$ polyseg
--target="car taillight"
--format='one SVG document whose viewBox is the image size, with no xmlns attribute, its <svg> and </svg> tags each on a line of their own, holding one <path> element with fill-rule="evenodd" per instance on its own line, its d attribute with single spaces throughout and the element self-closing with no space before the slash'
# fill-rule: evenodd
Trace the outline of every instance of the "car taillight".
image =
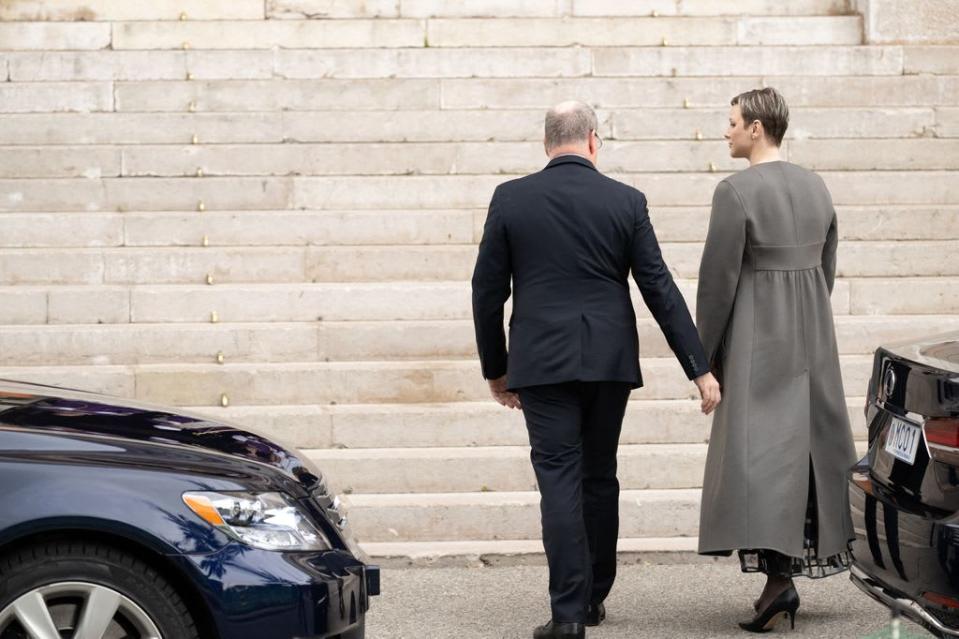
<svg viewBox="0 0 959 639">
<path fill-rule="evenodd" d="M 959 464 L 959 418 L 929 418 L 925 423 L 923 430 L 930 454 L 934 460 L 952 464 Z"/>
<path fill-rule="evenodd" d="M 959 419 L 949 418 L 929 418 L 925 424 L 925 433 L 928 444 L 934 444 L 951 448 L 959 448 Z"/>
<path fill-rule="evenodd" d="M 941 606 L 955 609 L 959 609 L 959 600 L 956 599 L 947 595 L 930 591 L 925 591 L 921 596 L 928 601 Z"/>
</svg>

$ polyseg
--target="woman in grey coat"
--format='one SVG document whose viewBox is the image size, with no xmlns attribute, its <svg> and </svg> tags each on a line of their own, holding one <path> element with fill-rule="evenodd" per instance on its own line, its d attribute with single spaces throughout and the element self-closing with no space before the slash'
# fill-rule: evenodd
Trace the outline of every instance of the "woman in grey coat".
<svg viewBox="0 0 959 639">
<path fill-rule="evenodd" d="M 705 470 L 698 552 L 725 556 L 738 549 L 743 572 L 765 572 L 768 582 L 755 606 L 758 615 L 742 628 L 763 633 L 787 616 L 794 625 L 799 602 L 792 576 L 824 577 L 848 568 L 848 543 L 854 536 L 848 512 L 845 473 L 856 459 L 844 396 L 830 300 L 835 275 L 837 236 L 836 216 L 828 190 L 818 175 L 780 159 L 779 148 L 788 124 L 788 107 L 774 88 L 746 92 L 733 99 L 726 136 L 733 157 L 748 158 L 751 167 L 723 180 L 715 191 L 697 294 L 697 324 L 712 369 L 722 385 L 723 399 L 714 416 Z"/>
</svg>

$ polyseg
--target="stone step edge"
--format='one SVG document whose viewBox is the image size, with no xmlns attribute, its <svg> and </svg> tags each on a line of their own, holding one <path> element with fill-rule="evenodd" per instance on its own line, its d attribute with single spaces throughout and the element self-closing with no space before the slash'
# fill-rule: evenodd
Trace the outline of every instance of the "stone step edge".
<svg viewBox="0 0 959 639">
<path fill-rule="evenodd" d="M 298 448 L 297 450 L 319 464 L 326 462 L 338 462 L 406 459 L 431 460 L 455 459 L 465 462 L 471 460 L 483 460 L 494 457 L 500 460 L 513 459 L 528 463 L 530 446 L 526 445 L 503 444 L 503 445 L 462 446 L 355 448 Z M 650 442 L 648 443 L 619 443 L 618 448 L 618 456 L 622 458 L 645 453 L 696 452 L 705 455 L 709 442 Z M 855 442 L 860 445 L 866 445 L 865 433 L 856 433 Z M 856 448 L 861 455 L 867 451 Z"/>
<path fill-rule="evenodd" d="M 218 416 L 241 416 L 240 413 L 250 415 L 275 412 L 280 413 L 303 411 L 326 413 L 330 412 L 343 413 L 361 413 L 391 414 L 396 412 L 413 413 L 425 411 L 432 413 L 449 412 L 456 413 L 462 409 L 499 411 L 504 410 L 491 399 L 478 401 L 468 400 L 456 402 L 412 402 L 399 404 L 391 403 L 313 404 L 309 403 L 297 404 L 247 405 L 225 408 L 214 406 L 181 406 L 180 409 L 192 412 L 206 412 Z M 648 406 L 676 407 L 698 405 L 699 399 L 641 399 L 634 402 Z M 865 405 L 865 395 L 847 395 L 846 400 L 858 406 Z"/>
<path fill-rule="evenodd" d="M 481 459 L 491 456 L 502 458 L 514 458 L 528 463 L 529 445 L 499 445 L 485 446 L 393 447 L 367 448 L 298 448 L 299 452 L 317 461 L 341 461 L 383 459 L 394 459 L 398 457 L 429 459 L 445 457 L 463 459 Z M 696 450 L 705 453 L 707 444 L 703 442 L 663 442 L 659 443 L 629 444 L 622 443 L 618 446 L 619 454 L 627 455 L 647 451 L 663 452 Z"/>
<path fill-rule="evenodd" d="M 546 560 L 541 540 L 506 540 L 484 541 L 465 540 L 461 541 L 390 542 L 372 542 L 359 544 L 376 564 L 388 568 L 419 568 L 505 566 L 522 565 L 546 565 Z M 670 537 L 666 538 L 621 538 L 618 542 L 618 563 L 671 564 L 713 563 L 729 559 L 703 556 L 697 554 L 698 537 Z"/>
</svg>

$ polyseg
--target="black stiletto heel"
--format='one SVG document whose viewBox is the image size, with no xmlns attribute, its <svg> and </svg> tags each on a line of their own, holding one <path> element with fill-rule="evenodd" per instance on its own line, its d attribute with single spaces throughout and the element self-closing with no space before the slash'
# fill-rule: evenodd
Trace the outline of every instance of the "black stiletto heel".
<svg viewBox="0 0 959 639">
<path fill-rule="evenodd" d="M 749 623 L 738 623 L 743 630 L 756 633 L 764 633 L 773 629 L 783 618 L 789 618 L 791 629 L 795 629 L 795 618 L 800 602 L 798 592 L 792 586 L 779 595 L 766 609 L 762 611 Z"/>
</svg>

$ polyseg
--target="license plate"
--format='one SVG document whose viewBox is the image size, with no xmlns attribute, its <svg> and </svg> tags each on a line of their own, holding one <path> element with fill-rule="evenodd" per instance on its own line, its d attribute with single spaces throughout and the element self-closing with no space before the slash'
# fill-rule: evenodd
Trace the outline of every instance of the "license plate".
<svg viewBox="0 0 959 639">
<path fill-rule="evenodd" d="M 914 464 L 919 443 L 921 439 L 922 432 L 919 427 L 898 418 L 894 417 L 888 431 L 885 450 L 898 459 L 910 465 Z"/>
</svg>

